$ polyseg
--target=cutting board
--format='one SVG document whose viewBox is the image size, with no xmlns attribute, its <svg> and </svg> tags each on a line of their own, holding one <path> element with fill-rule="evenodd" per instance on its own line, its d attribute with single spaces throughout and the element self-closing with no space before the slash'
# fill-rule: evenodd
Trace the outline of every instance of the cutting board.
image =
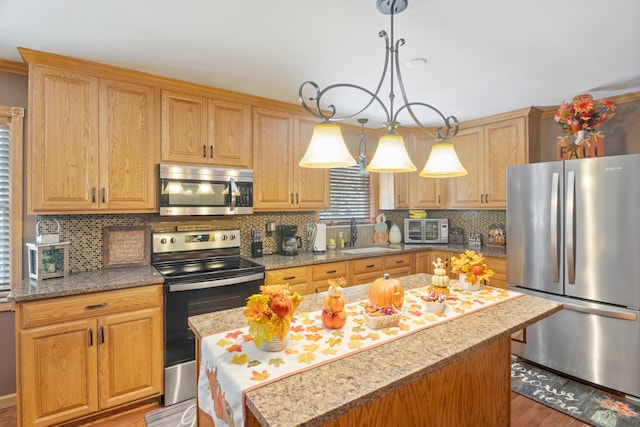
<svg viewBox="0 0 640 427">
<path fill-rule="evenodd" d="M 388 232 L 384 231 L 385 232 L 374 232 L 373 237 L 374 244 L 375 243 L 387 243 L 388 241 Z"/>
</svg>

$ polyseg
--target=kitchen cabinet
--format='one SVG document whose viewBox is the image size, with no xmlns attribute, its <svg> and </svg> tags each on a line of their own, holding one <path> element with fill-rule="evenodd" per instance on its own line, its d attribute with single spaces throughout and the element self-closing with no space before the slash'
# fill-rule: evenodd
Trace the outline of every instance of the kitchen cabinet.
<svg viewBox="0 0 640 427">
<path fill-rule="evenodd" d="M 492 257 L 485 257 L 485 261 L 489 268 L 495 272 L 494 276 L 490 280 L 489 285 L 495 287 L 505 289 L 508 287 L 506 275 L 506 265 L 507 261 L 506 258 Z"/>
<path fill-rule="evenodd" d="M 350 285 L 356 285 L 365 284 L 373 282 L 375 279 L 383 277 L 384 263 L 384 257 L 370 257 L 350 261 L 350 266 L 351 276 Z"/>
<path fill-rule="evenodd" d="M 295 267 L 272 270 L 265 271 L 265 285 L 274 285 L 287 284 L 290 286 L 291 290 L 303 295 L 313 292 L 311 285 L 311 274 L 310 267 L 306 266 L 299 267 Z"/>
<path fill-rule="evenodd" d="M 419 174 L 424 167 L 431 152 L 431 148 L 436 141 L 434 137 L 421 131 L 417 133 L 411 133 L 407 139 L 407 150 L 412 160 L 417 167 L 417 171 L 408 173 L 380 174 L 380 209 L 431 209 L 444 208 L 446 204 L 446 187 L 447 179 L 422 178 Z"/>
<path fill-rule="evenodd" d="M 30 112 L 28 145 L 29 179 L 28 184 L 29 190 L 28 209 L 30 214 L 59 213 L 93 213 L 152 212 L 157 210 L 155 165 L 156 141 L 155 97 L 153 87 L 130 81 L 100 77 L 91 73 L 72 69 L 30 63 L 29 84 L 29 108 Z M 30 55 L 20 50 L 27 61 L 31 59 Z"/>
<path fill-rule="evenodd" d="M 413 265 L 412 261 L 414 257 L 411 253 L 400 253 L 402 254 L 389 255 L 385 256 L 383 262 L 383 274 L 389 274 L 391 278 L 401 277 L 410 275 L 414 273 L 413 269 Z"/>
<path fill-rule="evenodd" d="M 256 106 L 253 113 L 254 205 L 255 211 L 303 211 L 325 209 L 329 206 L 329 174 L 328 169 L 299 168 L 298 163 L 305 152 L 317 120 L 300 116 L 284 111 Z"/>
<path fill-rule="evenodd" d="M 162 162 L 182 163 L 243 168 L 252 168 L 252 107 L 248 104 L 219 99 L 173 90 L 163 89 L 161 102 L 162 114 L 161 140 L 162 144 Z"/>
<path fill-rule="evenodd" d="M 428 251 L 415 252 L 415 273 L 422 273 L 433 274 L 433 267 L 431 263 L 431 253 L 432 252 Z"/>
<path fill-rule="evenodd" d="M 537 141 L 539 137 L 539 110 L 531 108 L 517 111 L 509 115 L 502 115 L 500 120 L 495 118 L 480 125 L 461 129 L 454 141 L 456 152 L 462 164 L 468 170 L 468 175 L 449 180 L 447 203 L 449 208 L 486 209 L 506 209 L 506 167 L 509 165 L 527 163 L 536 160 L 538 156 Z"/>
<path fill-rule="evenodd" d="M 49 426 L 101 413 L 142 399 L 160 396 L 163 392 L 163 363 L 162 284 L 20 303 L 16 303 L 18 407 L 18 418 L 23 426 Z"/>
<path fill-rule="evenodd" d="M 312 292 L 319 293 L 328 290 L 329 286 L 328 279 L 337 279 L 343 276 L 347 282 L 347 285 L 351 285 L 348 281 L 348 263 L 346 262 L 336 262 L 319 264 L 311 266 L 312 272 Z"/>
</svg>

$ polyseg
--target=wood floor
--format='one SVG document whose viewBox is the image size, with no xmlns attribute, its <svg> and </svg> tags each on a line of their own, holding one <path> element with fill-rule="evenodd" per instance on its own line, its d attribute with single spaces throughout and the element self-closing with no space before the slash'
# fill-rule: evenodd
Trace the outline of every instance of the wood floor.
<svg viewBox="0 0 640 427">
<path fill-rule="evenodd" d="M 516 393 L 511 392 L 511 427 L 589 427 L 589 425 L 554 410 Z M 144 409 L 126 414 L 113 419 L 106 420 L 91 424 L 92 427 L 96 426 L 101 427 L 119 427 L 123 426 L 132 427 L 145 427 L 144 415 L 148 412 L 158 409 L 158 407 L 145 407 Z M 0 410 L 0 426 L 5 427 L 17 427 L 15 407 Z"/>
</svg>

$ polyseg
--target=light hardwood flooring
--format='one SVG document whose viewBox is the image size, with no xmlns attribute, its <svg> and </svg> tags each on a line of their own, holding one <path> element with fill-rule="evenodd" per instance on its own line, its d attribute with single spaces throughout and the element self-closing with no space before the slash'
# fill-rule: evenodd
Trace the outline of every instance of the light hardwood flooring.
<svg viewBox="0 0 640 427">
<path fill-rule="evenodd" d="M 554 410 L 511 391 L 511 427 L 588 427 L 589 425 Z M 144 417 L 146 413 L 158 409 L 160 406 L 152 406 L 128 413 L 114 418 L 93 423 L 91 426 L 108 427 L 124 426 L 131 427 L 145 427 Z M 15 407 L 0 410 L 0 426 L 7 427 L 17 427 Z"/>
</svg>

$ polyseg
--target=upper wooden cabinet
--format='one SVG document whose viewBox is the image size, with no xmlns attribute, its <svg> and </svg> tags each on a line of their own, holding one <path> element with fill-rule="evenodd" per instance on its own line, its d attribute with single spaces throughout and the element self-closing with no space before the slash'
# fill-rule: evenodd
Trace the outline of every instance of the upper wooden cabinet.
<svg viewBox="0 0 640 427">
<path fill-rule="evenodd" d="M 424 167 L 431 152 L 431 148 L 435 142 L 435 137 L 420 131 L 409 135 L 406 142 L 408 152 L 417 169 L 415 172 L 407 173 L 381 174 L 380 185 L 380 209 L 434 209 L 446 207 L 446 184 L 447 180 L 421 177 L 420 172 Z"/>
<path fill-rule="evenodd" d="M 89 72 L 30 62 L 29 85 L 29 138 L 28 143 L 29 185 L 28 209 L 31 214 L 55 213 L 136 212 L 152 212 L 157 210 L 155 166 L 156 154 L 156 129 L 154 87 L 123 80 L 102 78 Z M 26 60 L 31 56 L 22 52 Z"/>
<path fill-rule="evenodd" d="M 325 209 L 329 206 L 329 180 L 328 169 L 317 169 L 299 168 L 298 163 L 305 152 L 317 120 L 300 116 L 279 110 L 256 107 L 253 113 L 254 202 L 254 210 L 259 211 L 281 210 L 298 211 Z"/>
<path fill-rule="evenodd" d="M 164 89 L 162 93 L 162 130 L 161 134 L 162 148 L 162 162 L 202 164 L 243 168 L 252 168 L 252 126 L 251 105 L 242 103 L 216 99 L 177 91 Z"/>
<path fill-rule="evenodd" d="M 506 209 L 506 167 L 510 165 L 526 163 L 536 160 L 537 150 L 539 110 L 531 108 L 511 114 L 512 118 L 506 118 L 477 126 L 462 128 L 453 142 L 459 159 L 468 172 L 467 176 L 449 179 L 448 206 L 452 208 L 491 209 Z"/>
</svg>

